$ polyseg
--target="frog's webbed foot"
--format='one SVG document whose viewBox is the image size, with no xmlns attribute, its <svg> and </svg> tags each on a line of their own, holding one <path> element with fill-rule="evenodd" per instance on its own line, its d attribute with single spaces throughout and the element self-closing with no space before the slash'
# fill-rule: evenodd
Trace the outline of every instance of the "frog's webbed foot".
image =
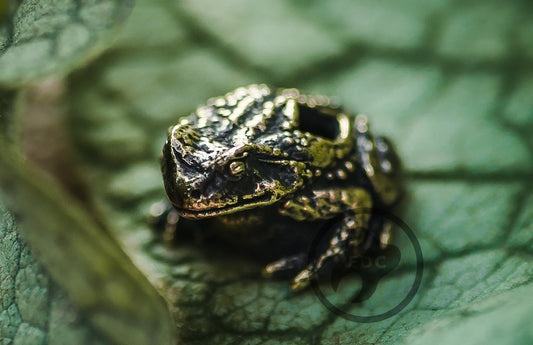
<svg viewBox="0 0 533 345">
<path fill-rule="evenodd" d="M 150 213 L 148 219 L 149 224 L 164 240 L 169 241 L 173 241 L 179 217 L 177 212 L 169 201 L 165 199 L 159 202 L 153 204 L 150 209 Z"/>
<path fill-rule="evenodd" d="M 314 275 L 322 277 L 335 272 L 340 268 L 344 269 L 348 263 L 347 258 L 349 255 L 350 242 L 352 230 L 346 226 L 346 221 L 351 225 L 355 224 L 351 218 L 343 218 L 342 221 L 335 222 L 333 233 L 329 238 L 329 242 L 323 252 L 317 253 L 317 248 L 312 248 L 312 253 L 300 253 L 295 255 L 284 257 L 265 266 L 262 271 L 263 277 L 276 279 L 293 278 L 291 284 L 291 290 L 296 291 L 302 290 L 309 285 L 310 281 Z M 332 229 L 323 229 L 329 233 Z"/>
<path fill-rule="evenodd" d="M 293 277 L 307 266 L 308 262 L 308 257 L 306 253 L 301 253 L 295 255 L 282 258 L 267 265 L 263 268 L 262 273 L 263 277 L 268 278 L 280 279 Z"/>
</svg>

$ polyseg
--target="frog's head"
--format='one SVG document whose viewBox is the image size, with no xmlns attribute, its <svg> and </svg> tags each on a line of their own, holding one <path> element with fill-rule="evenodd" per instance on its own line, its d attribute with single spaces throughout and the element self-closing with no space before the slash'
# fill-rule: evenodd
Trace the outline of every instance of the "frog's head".
<svg viewBox="0 0 533 345">
<path fill-rule="evenodd" d="M 313 126 L 315 130 L 324 131 L 333 139 L 313 135 L 299 127 L 299 104 L 288 96 L 282 98 L 277 94 L 249 88 L 229 94 L 211 102 L 169 129 L 168 138 L 164 147 L 161 164 L 167 195 L 182 217 L 199 218 L 226 214 L 272 204 L 307 186 L 317 170 L 326 167 L 343 152 L 340 137 L 347 136 L 348 124 L 346 119 L 320 123 L 321 116 L 304 125 Z"/>
<path fill-rule="evenodd" d="M 171 201 L 181 215 L 186 217 L 197 218 L 226 214 L 255 207 L 271 204 L 302 187 L 310 172 L 305 162 L 297 161 L 288 157 L 271 146 L 243 143 L 236 146 L 228 146 L 223 142 L 200 136 L 198 130 L 187 125 L 179 125 L 171 128 L 168 139 L 163 149 L 162 168 L 167 193 Z"/>
</svg>

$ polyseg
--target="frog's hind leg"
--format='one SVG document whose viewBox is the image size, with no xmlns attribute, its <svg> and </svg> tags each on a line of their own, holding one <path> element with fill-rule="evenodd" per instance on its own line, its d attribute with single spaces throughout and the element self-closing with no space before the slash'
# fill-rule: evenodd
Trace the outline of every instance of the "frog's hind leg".
<svg viewBox="0 0 533 345">
<path fill-rule="evenodd" d="M 401 164 L 398 156 L 389 140 L 384 137 L 373 137 L 369 130 L 366 116 L 359 114 L 356 118 L 355 134 L 359 161 L 365 171 L 381 201 L 386 205 L 391 205 L 397 201 L 401 192 L 400 187 L 401 173 Z"/>
</svg>

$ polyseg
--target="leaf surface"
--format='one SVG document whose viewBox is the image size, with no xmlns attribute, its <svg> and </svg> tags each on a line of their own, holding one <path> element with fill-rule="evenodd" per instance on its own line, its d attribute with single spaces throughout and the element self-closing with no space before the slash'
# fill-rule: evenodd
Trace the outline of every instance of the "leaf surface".
<svg viewBox="0 0 533 345">
<path fill-rule="evenodd" d="M 532 18 L 520 2 L 467 3 L 406 1 L 396 2 L 354 1 L 308 2 L 280 0 L 261 5 L 236 1 L 191 0 L 179 5 L 139 2 L 121 40 L 104 58 L 72 78 L 74 107 L 78 115 L 72 127 L 88 166 L 97 171 L 94 185 L 139 265 L 166 284 L 161 288 L 173 304 L 184 343 L 232 344 L 241 341 L 252 344 L 340 344 L 457 343 L 459 338 L 473 344 L 532 343 L 531 332 L 519 331 L 529 310 L 524 305 L 532 278 L 532 216 L 533 142 L 529 134 L 533 128 L 531 53 L 531 33 L 522 26 Z M 334 96 L 351 111 L 368 114 L 373 132 L 388 136 L 396 145 L 407 171 L 406 190 L 401 217 L 415 232 L 423 250 L 425 265 L 423 281 L 418 294 L 404 310 L 389 319 L 373 323 L 354 323 L 329 312 L 311 291 L 294 296 L 288 294 L 288 283 L 265 281 L 257 276 L 260 264 L 219 251 L 203 251 L 192 245 L 169 249 L 153 241 L 143 221 L 150 203 L 164 196 L 157 161 L 167 128 L 204 101 L 248 82 L 264 82 Z M 363 306 L 346 306 L 353 314 L 386 310 L 390 300 L 406 293 L 413 281 L 414 255 L 409 253 L 409 242 L 398 235 L 398 245 L 404 250 L 402 269 L 382 281 L 375 293 Z M 162 19 L 145 27 L 158 32 L 164 24 L 174 29 L 150 44 L 149 50 L 132 46 L 132 33 L 143 19 L 153 16 Z M 494 326 L 499 325 L 499 337 L 489 337 Z M 357 290 L 358 279 L 345 282 Z"/>
<path fill-rule="evenodd" d="M 48 275 L 65 290 L 58 300 L 64 303 L 67 295 L 82 312 L 98 332 L 118 344 L 145 344 L 153 341 L 159 344 L 175 344 L 175 331 L 166 303 L 126 256 L 114 239 L 100 227 L 78 203 L 64 194 L 49 176 L 42 174 L 35 166 L 23 162 L 20 157 L 7 149 L 11 147 L 0 137 L 0 174 L 1 198 L 16 215 L 18 225 L 17 230 L 30 245 L 31 251 L 15 236 L 14 222 L 8 212 L 2 207 L 4 241 L 0 243 L 8 248 L 19 249 L 8 256 L 0 267 L 16 274 L 14 286 L 6 285 L 8 294 L 15 294 L 16 301 L 8 299 L 5 305 L 14 313 L 18 310 L 29 324 L 20 323 L 13 326 L 22 334 L 13 337 L 25 339 L 30 336 L 41 344 L 48 340 L 50 309 L 49 303 L 55 296 L 45 294 L 48 287 Z M 36 255 L 49 274 L 44 274 L 32 255 Z M 14 275 L 6 274 L 6 282 Z M 50 342 L 63 341 L 52 337 Z M 140 306 L 133 301 L 144 301 Z"/>
<path fill-rule="evenodd" d="M 533 275 L 533 141 L 530 134 L 533 129 L 533 45 L 531 6 L 525 2 L 387 1 L 321 1 L 277 0 L 264 4 L 237 1 L 189 0 L 182 2 L 140 0 L 118 41 L 103 55 L 70 77 L 69 126 L 79 157 L 98 202 L 126 252 L 170 303 L 183 344 L 438 344 L 521 344 L 533 342 L 533 336 L 526 323 L 531 317 L 530 299 Z M 354 323 L 328 311 L 312 291 L 290 296 L 287 282 L 265 281 L 259 277 L 260 263 L 235 255 L 226 248 L 208 249 L 189 243 L 170 248 L 155 240 L 145 221 L 151 204 L 165 197 L 157 160 L 169 126 L 207 99 L 255 81 L 333 96 L 350 111 L 368 114 L 373 133 L 385 135 L 395 143 L 406 170 L 406 192 L 399 215 L 414 231 L 421 245 L 425 266 L 421 288 L 406 308 L 392 317 L 375 323 Z M 399 268 L 381 281 L 374 295 L 362 305 L 343 304 L 346 311 L 354 314 L 383 312 L 412 286 L 415 260 L 408 241 L 398 232 L 395 240 L 403 255 Z M 341 282 L 336 299 L 345 299 L 358 290 L 360 279 L 352 277 Z"/>
<path fill-rule="evenodd" d="M 4 14 L 0 19 L 0 85 L 11 87 L 32 81 L 45 75 L 65 73 L 94 57 L 108 44 L 121 23 L 127 18 L 132 6 L 132 1 L 116 1 L 112 0 L 82 1 L 67 0 L 57 1 L 50 0 L 42 1 L 33 0 L 7 1 L 3 2 L 4 9 L 0 9 Z"/>
</svg>

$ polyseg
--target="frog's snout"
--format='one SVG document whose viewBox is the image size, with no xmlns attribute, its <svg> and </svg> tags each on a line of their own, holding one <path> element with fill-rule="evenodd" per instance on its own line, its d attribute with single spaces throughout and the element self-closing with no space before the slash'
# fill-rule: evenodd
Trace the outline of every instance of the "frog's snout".
<svg viewBox="0 0 533 345">
<path fill-rule="evenodd" d="M 161 170 L 163 177 L 164 184 L 167 195 L 172 204 L 176 206 L 183 203 L 183 199 L 179 197 L 181 195 L 179 186 L 176 182 L 176 165 L 172 156 L 172 151 L 170 141 L 167 140 L 163 148 L 161 160 Z"/>
<path fill-rule="evenodd" d="M 205 182 L 205 176 L 197 172 L 193 168 L 182 162 L 183 158 L 180 152 L 173 148 L 172 141 L 168 139 L 163 148 L 161 163 L 161 168 L 166 192 L 169 199 L 174 206 L 179 209 L 187 206 L 192 203 L 196 203 L 202 200 L 202 188 Z"/>
</svg>

